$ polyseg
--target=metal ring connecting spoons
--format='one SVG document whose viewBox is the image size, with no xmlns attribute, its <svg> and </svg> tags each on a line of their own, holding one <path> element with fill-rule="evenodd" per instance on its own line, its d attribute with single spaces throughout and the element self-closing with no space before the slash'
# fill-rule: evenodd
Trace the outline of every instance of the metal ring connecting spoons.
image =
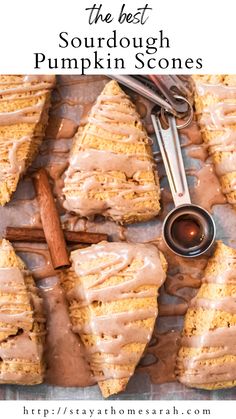
<svg viewBox="0 0 236 419">
<path fill-rule="evenodd" d="M 188 126 L 192 122 L 194 114 L 192 105 L 188 99 L 182 96 L 177 95 L 173 95 L 176 100 L 179 100 L 186 103 L 188 106 L 188 113 L 185 120 L 180 124 L 175 126 L 178 129 L 182 129 Z M 161 108 L 160 114 L 161 112 L 161 117 L 167 127 L 169 124 L 169 123 L 166 118 L 166 114 L 164 108 Z"/>
<path fill-rule="evenodd" d="M 178 132 L 176 124 L 175 117 L 167 114 L 166 121 L 168 124 L 168 128 L 164 129 L 159 118 L 156 114 L 152 114 L 151 117 L 159 147 L 165 168 L 171 191 L 175 207 L 166 217 L 163 224 L 163 237 L 166 244 L 174 253 L 184 257 L 195 257 L 207 252 L 214 242 L 216 230 L 214 221 L 211 215 L 202 207 L 192 204 L 190 197 L 185 170 L 181 150 Z"/>
</svg>

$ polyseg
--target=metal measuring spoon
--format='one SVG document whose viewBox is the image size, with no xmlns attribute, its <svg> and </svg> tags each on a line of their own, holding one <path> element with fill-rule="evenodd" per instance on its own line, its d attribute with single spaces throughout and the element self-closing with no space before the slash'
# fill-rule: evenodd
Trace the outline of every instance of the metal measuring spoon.
<svg viewBox="0 0 236 419">
<path fill-rule="evenodd" d="M 215 239 L 216 230 L 215 223 L 211 215 L 203 208 L 197 205 L 191 203 L 187 181 L 176 123 L 174 116 L 166 115 L 166 122 L 168 122 L 168 128 L 164 129 L 161 124 L 161 121 L 157 115 L 153 113 L 151 117 L 156 136 L 162 157 L 170 187 L 175 207 L 166 217 L 163 224 L 163 237 L 166 244 L 172 251 L 178 255 L 185 257 L 195 257 L 203 254 L 211 247 Z"/>
</svg>

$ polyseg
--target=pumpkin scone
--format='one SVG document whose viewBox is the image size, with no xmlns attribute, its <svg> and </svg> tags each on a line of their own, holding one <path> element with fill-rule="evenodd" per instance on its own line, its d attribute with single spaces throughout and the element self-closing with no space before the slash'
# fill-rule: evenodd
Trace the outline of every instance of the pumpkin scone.
<svg viewBox="0 0 236 419">
<path fill-rule="evenodd" d="M 55 76 L 27 75 L 0 75 L 0 205 L 4 205 L 10 200 L 13 193 L 16 189 L 20 177 L 30 165 L 36 154 L 43 138 L 48 118 L 48 113 L 51 91 L 54 85 L 55 80 Z"/>
<path fill-rule="evenodd" d="M 154 245 L 126 243 L 114 243 L 102 242 L 87 248 L 76 250 L 71 253 L 72 267 L 69 271 L 62 273 L 61 282 L 69 302 L 69 310 L 73 331 L 79 334 L 84 344 L 91 370 L 105 398 L 124 390 L 138 363 L 147 345 L 151 338 L 158 311 L 157 302 L 158 290 L 165 278 L 166 262 L 163 256 Z"/>
<path fill-rule="evenodd" d="M 177 360 L 177 376 L 179 381 L 187 386 L 192 387 L 210 390 L 232 387 L 236 385 L 236 272 L 236 250 L 225 245 L 221 242 L 217 242 L 217 246 L 213 257 L 209 260 L 201 286 L 196 296 L 191 302 L 185 318 L 184 326 L 181 345 Z"/>
<path fill-rule="evenodd" d="M 130 223 L 148 220 L 157 215 L 160 209 L 160 188 L 151 148 L 150 140 L 143 126 L 139 115 L 130 99 L 122 90 L 116 81 L 108 82 L 92 108 L 85 126 L 80 127 L 75 137 L 70 157 L 69 167 L 66 173 L 64 190 L 65 200 L 65 208 L 82 216 L 89 218 L 99 214 L 121 223 Z"/>
<path fill-rule="evenodd" d="M 43 312 L 42 301 L 38 294 L 33 278 L 27 270 L 22 260 L 16 255 L 12 246 L 7 240 L 2 240 L 0 244 L 0 384 L 22 384 L 29 385 L 38 384 L 43 381 L 44 371 L 44 366 L 42 358 L 45 333 L 45 320 Z"/>
<path fill-rule="evenodd" d="M 236 205 L 236 75 L 194 75 L 193 78 L 196 86 L 195 103 L 198 118 L 204 141 L 212 158 L 216 172 L 219 177 L 221 184 L 223 193 L 226 195 L 227 201 L 235 207 Z"/>
</svg>

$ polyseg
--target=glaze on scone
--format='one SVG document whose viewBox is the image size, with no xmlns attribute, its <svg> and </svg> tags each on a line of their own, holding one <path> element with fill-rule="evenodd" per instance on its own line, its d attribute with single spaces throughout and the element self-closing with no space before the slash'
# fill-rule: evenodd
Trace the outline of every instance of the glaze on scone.
<svg viewBox="0 0 236 419">
<path fill-rule="evenodd" d="M 212 157 L 216 172 L 219 177 L 222 187 L 222 191 L 226 196 L 229 203 L 236 207 L 236 75 L 193 75 L 196 87 L 195 104 L 199 123 L 202 131 L 203 139 L 207 146 L 209 153 Z"/>
<path fill-rule="evenodd" d="M 231 387 L 236 385 L 236 272 L 236 250 L 229 247 L 218 241 L 214 256 L 209 260 L 201 286 L 196 296 L 191 302 L 185 318 L 181 347 L 178 355 L 177 364 L 177 376 L 179 381 L 187 386 L 192 387 L 212 390 Z"/>
<path fill-rule="evenodd" d="M 115 81 L 110 81 L 99 96 L 88 117 L 88 122 L 84 127 L 80 127 L 75 137 L 70 158 L 69 168 L 66 173 L 64 192 L 65 196 L 65 208 L 82 216 L 89 218 L 99 214 L 121 223 L 129 223 L 148 220 L 157 215 L 160 209 L 159 201 L 160 197 L 159 181 L 156 172 L 149 139 L 138 114 L 132 102 Z"/>
<path fill-rule="evenodd" d="M 50 94 L 55 80 L 55 76 L 42 76 L 4 75 L 0 75 L 0 205 L 5 205 L 11 198 L 12 193 L 15 191 L 20 177 L 31 163 L 37 152 L 45 131 L 48 118 L 48 110 L 50 102 Z"/>
<path fill-rule="evenodd" d="M 45 335 L 45 321 L 42 304 L 42 299 L 40 298 L 32 277 L 26 268 L 22 260 L 16 255 L 12 246 L 8 241 L 4 240 L 0 244 L 0 349 L 0 384 L 24 384 L 29 385 L 38 384 L 43 381 L 44 373 L 44 366 L 42 358 L 43 354 L 43 347 Z"/>
<path fill-rule="evenodd" d="M 165 278 L 166 262 L 163 255 L 152 245 L 125 243 L 112 243 L 102 242 L 88 248 L 72 251 L 71 256 L 73 265 L 70 270 L 62 274 L 61 283 L 66 292 L 69 303 L 69 311 L 73 329 L 81 338 L 85 346 L 90 366 L 104 397 L 106 397 L 124 390 L 138 363 L 151 337 L 158 311 L 157 302 L 158 290 Z"/>
</svg>

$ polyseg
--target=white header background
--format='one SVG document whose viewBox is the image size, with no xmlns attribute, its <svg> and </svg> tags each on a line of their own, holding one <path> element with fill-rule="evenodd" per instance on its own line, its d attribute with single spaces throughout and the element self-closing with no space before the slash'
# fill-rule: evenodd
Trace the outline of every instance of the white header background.
<svg viewBox="0 0 236 419">
<path fill-rule="evenodd" d="M 34 52 L 41 52 L 50 58 L 73 57 L 78 58 L 91 56 L 93 50 L 84 48 L 59 48 L 59 33 L 63 31 L 68 32 L 70 37 L 78 36 L 80 38 L 88 37 L 109 36 L 115 28 L 120 36 L 135 37 L 141 37 L 158 36 L 161 28 L 170 41 L 170 49 L 161 48 L 158 52 L 156 57 L 178 57 L 184 60 L 189 57 L 194 59 L 201 57 L 203 61 L 203 68 L 197 71 L 189 70 L 149 70 L 145 68 L 141 70 L 135 70 L 133 57 L 137 50 L 130 48 L 109 50 L 105 48 L 98 50 L 101 56 L 111 53 L 111 57 L 124 57 L 126 61 L 126 69 L 117 73 L 133 74 L 150 73 L 191 73 L 195 72 L 204 73 L 236 73 L 235 21 L 236 17 L 236 4 L 235 0 L 130 0 L 40 0 L 36 1 L 28 0 L 3 0 L 1 6 L 0 45 L 0 73 L 7 73 L 63 73 L 80 74 L 79 70 L 63 70 L 49 69 L 46 61 L 39 70 L 34 70 L 35 62 Z M 147 23 L 143 25 L 127 23 L 119 24 L 117 20 L 122 3 L 126 4 L 125 11 L 135 13 L 138 7 L 144 7 L 146 3 L 153 8 Z M 92 25 L 88 25 L 88 13 L 84 9 L 91 6 L 102 4 L 102 12 L 110 12 L 114 18 L 113 22 L 108 24 L 100 22 Z M 114 71 L 94 70 L 90 68 L 85 74 L 93 74 L 114 73 Z"/>
</svg>

